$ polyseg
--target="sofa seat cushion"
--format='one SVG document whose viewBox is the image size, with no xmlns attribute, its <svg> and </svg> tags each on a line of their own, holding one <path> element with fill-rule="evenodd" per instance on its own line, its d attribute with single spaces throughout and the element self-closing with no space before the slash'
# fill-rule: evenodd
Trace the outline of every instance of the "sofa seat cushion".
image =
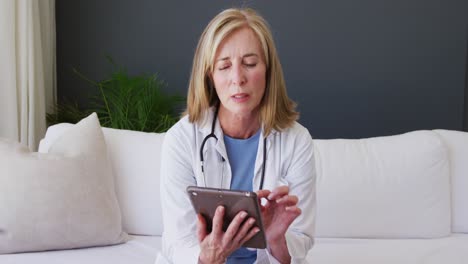
<svg viewBox="0 0 468 264">
<path fill-rule="evenodd" d="M 468 234 L 455 234 L 446 238 L 432 239 L 351 239 L 317 238 L 314 246 L 309 252 L 307 257 L 308 263 L 319 264 L 376 264 L 413 264 L 417 263 L 432 264 L 448 263 L 453 264 L 465 264 L 468 257 Z M 154 264 L 157 253 L 161 250 L 161 236 L 131 236 L 127 243 L 113 246 L 99 247 L 82 249 L 15 254 L 0 255 L 0 264 L 27 264 L 31 263 L 40 264 L 80 264 L 84 263 L 91 264 L 111 263 L 116 264 Z"/>
<path fill-rule="evenodd" d="M 37 264 L 97 264 L 154 264 L 157 252 L 161 249 L 161 237 L 157 236 L 134 236 L 130 235 L 128 243 L 104 247 L 82 248 L 80 249 L 40 252 L 0 255 L 0 263 L 5 264 L 28 264 L 32 263 Z"/>
<path fill-rule="evenodd" d="M 400 135 L 354 140 L 339 139 L 314 141 L 317 173 L 317 210 L 316 233 L 317 237 L 366 238 L 433 238 L 447 236 L 451 231 L 451 198 L 449 161 L 446 147 L 436 133 L 429 131 L 416 131 Z"/>
<path fill-rule="evenodd" d="M 364 264 L 423 264 L 465 264 L 468 257 L 468 234 L 454 234 L 450 236 L 436 239 L 351 239 L 329 238 L 317 238 L 316 243 L 307 256 L 309 263 L 320 264 L 349 264 L 353 263 Z"/>
</svg>

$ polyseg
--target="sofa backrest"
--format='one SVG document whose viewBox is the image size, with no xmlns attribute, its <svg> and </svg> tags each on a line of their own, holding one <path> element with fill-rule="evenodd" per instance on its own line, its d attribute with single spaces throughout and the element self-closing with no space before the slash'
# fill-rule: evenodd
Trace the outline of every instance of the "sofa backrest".
<svg viewBox="0 0 468 264">
<path fill-rule="evenodd" d="M 452 232 L 468 233 L 468 133 L 459 131 L 441 130 L 435 130 L 441 137 L 448 149 L 450 163 L 452 192 Z"/>
<path fill-rule="evenodd" d="M 116 192 L 122 214 L 122 222 L 124 230 L 129 234 L 144 235 L 161 235 L 163 227 L 159 191 L 160 157 L 164 134 L 138 132 L 134 131 L 103 128 L 105 138 L 115 177 Z M 45 138 L 40 143 L 39 152 L 47 152 L 52 143 L 63 133 L 73 125 L 69 124 L 58 124 L 48 128 Z"/>
<path fill-rule="evenodd" d="M 399 135 L 353 140 L 348 139 L 314 140 L 317 174 L 317 210 L 316 233 L 317 237 L 385 238 L 430 238 L 448 236 L 451 231 L 451 216 L 449 162 L 446 148 L 436 133 L 429 131 L 417 131 Z"/>
<path fill-rule="evenodd" d="M 452 232 L 468 232 L 468 133 L 453 131 L 437 130 L 436 133 L 429 131 L 417 131 L 394 136 L 352 140 L 339 139 L 323 140 L 314 140 L 317 175 L 317 218 L 316 233 L 318 237 L 435 237 L 447 235 L 451 230 L 451 206 L 453 209 Z M 116 190 L 121 208 L 124 230 L 130 234 L 151 235 L 161 235 L 163 228 L 159 192 L 160 155 L 164 134 L 149 133 L 103 128 L 116 179 Z M 46 152 L 51 144 L 72 125 L 68 124 L 59 124 L 48 128 L 45 138 L 40 142 L 39 151 Z M 452 187 L 450 187 L 449 171 L 453 174 Z"/>
</svg>

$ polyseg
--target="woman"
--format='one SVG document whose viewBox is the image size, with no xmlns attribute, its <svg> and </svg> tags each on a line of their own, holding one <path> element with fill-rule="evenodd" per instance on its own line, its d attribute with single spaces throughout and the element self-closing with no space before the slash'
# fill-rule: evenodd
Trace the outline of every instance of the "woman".
<svg viewBox="0 0 468 264">
<path fill-rule="evenodd" d="M 217 15 L 207 26 L 201 36 L 195 53 L 189 87 L 186 115 L 167 132 L 163 148 L 161 175 L 161 194 L 164 226 L 162 255 L 158 258 L 174 263 L 225 263 L 304 263 L 308 250 L 312 247 L 315 215 L 315 172 L 312 139 L 308 131 L 295 121 L 298 116 L 294 104 L 287 96 L 281 67 L 271 33 L 265 20 L 250 9 L 228 9 Z M 221 229 L 224 208 L 218 208 L 213 219 L 213 232 L 207 233 L 205 220 L 194 212 L 185 189 L 191 185 L 231 189 L 254 190 L 259 197 L 269 200 L 262 208 L 262 216 L 267 242 L 267 249 L 252 250 L 239 247 L 257 232 L 258 228 L 244 212 L 239 212 L 224 233 Z"/>
</svg>

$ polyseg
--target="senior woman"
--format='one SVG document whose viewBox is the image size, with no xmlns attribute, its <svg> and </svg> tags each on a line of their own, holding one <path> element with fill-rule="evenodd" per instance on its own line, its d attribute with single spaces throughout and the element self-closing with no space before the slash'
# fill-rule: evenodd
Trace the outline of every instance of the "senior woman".
<svg viewBox="0 0 468 264">
<path fill-rule="evenodd" d="M 251 9 L 229 9 L 223 11 L 213 18 L 200 37 L 193 61 L 185 116 L 167 132 L 163 148 L 161 170 L 161 196 L 164 227 L 162 253 L 157 258 L 173 263 L 304 263 L 308 250 L 312 247 L 315 216 L 315 170 L 312 139 L 307 129 L 296 122 L 298 114 L 295 110 L 295 103 L 288 98 L 281 67 L 271 33 L 265 20 Z M 240 247 L 260 229 L 244 211 L 238 213 L 225 232 L 221 229 L 224 210 L 220 205 L 214 215 L 212 232 L 208 233 L 204 218 L 196 215 L 185 189 L 191 185 L 220 188 L 256 191 L 258 196 L 269 201 L 261 207 L 267 248 L 254 250 Z"/>
</svg>

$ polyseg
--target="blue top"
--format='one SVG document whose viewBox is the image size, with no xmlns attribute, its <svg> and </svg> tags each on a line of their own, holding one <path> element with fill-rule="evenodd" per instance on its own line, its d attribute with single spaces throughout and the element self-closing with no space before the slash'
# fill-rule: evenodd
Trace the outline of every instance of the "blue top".
<svg viewBox="0 0 468 264">
<path fill-rule="evenodd" d="M 236 190 L 253 191 L 253 187 L 252 182 L 253 182 L 254 170 L 260 135 L 260 130 L 254 135 L 247 139 L 237 139 L 224 135 L 224 140 L 229 161 L 232 173 L 231 184 L 230 189 Z M 228 258 L 227 262 L 228 264 L 243 263 L 254 263 L 256 260 L 256 250 L 250 250 L 241 246 L 241 248 L 232 253 Z"/>
</svg>

